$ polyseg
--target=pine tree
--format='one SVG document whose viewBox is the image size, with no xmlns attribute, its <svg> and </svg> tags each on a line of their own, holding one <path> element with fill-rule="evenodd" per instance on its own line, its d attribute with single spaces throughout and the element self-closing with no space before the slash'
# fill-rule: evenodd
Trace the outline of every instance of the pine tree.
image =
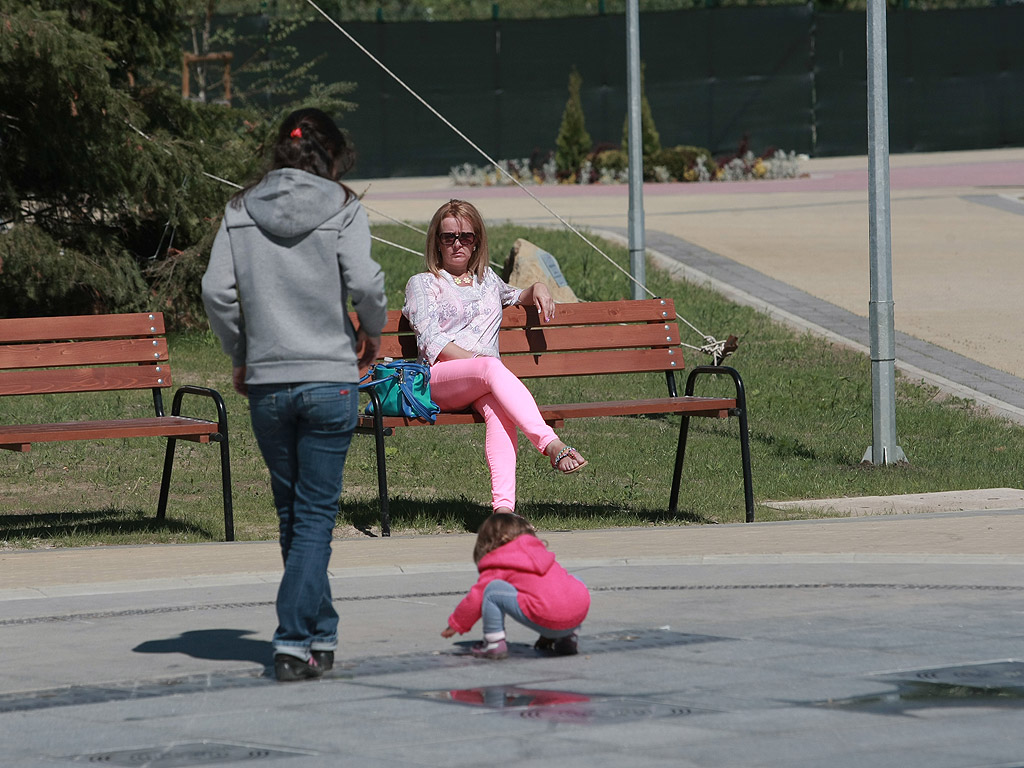
<svg viewBox="0 0 1024 768">
<path fill-rule="evenodd" d="M 570 73 L 568 86 L 569 94 L 556 142 L 555 158 L 557 171 L 560 178 L 566 179 L 577 177 L 581 167 L 592 147 L 592 140 L 585 127 L 585 121 L 580 94 L 582 78 L 574 66 Z"/>
<path fill-rule="evenodd" d="M 645 73 L 646 65 L 642 62 L 641 67 L 641 124 L 642 154 L 646 165 L 650 159 L 661 150 L 660 136 L 655 126 L 652 111 L 645 90 Z M 622 150 L 628 154 L 629 138 L 629 116 L 628 113 L 624 121 L 622 136 Z"/>
<path fill-rule="evenodd" d="M 291 105 L 278 103 L 272 111 L 248 104 L 239 109 L 182 100 L 178 83 L 183 32 L 179 4 L 176 0 L 118 3 L 100 0 L 0 0 L 0 219 L 0 317 L 130 311 L 151 307 L 158 297 L 170 323 L 197 317 L 198 287 L 181 281 L 203 269 L 173 263 L 183 258 L 203 260 L 200 244 L 208 239 L 233 188 L 210 176 L 242 183 L 250 182 L 262 166 L 260 152 Z M 339 97 L 352 85 L 303 87 L 303 103 L 336 115 L 350 107 Z"/>
</svg>

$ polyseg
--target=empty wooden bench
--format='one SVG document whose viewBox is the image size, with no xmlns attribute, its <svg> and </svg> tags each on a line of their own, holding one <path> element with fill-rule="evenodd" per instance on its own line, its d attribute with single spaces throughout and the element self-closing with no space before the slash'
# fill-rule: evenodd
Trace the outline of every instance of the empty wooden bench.
<svg viewBox="0 0 1024 768">
<path fill-rule="evenodd" d="M 504 310 L 499 342 L 503 363 L 521 379 L 648 372 L 664 374 L 667 391 L 666 397 L 552 404 L 538 403 L 543 419 L 556 430 L 568 419 L 588 417 L 645 415 L 674 413 L 682 416 L 668 509 L 671 514 L 676 512 L 691 417 L 738 417 L 740 453 L 744 485 L 746 522 L 754 520 L 754 511 L 745 392 L 739 373 L 729 366 L 699 366 L 689 370 L 683 394 L 679 394 L 675 377 L 685 369 L 673 301 L 668 299 L 559 304 L 553 322 L 539 323 L 535 308 L 511 307 Z M 409 426 L 430 426 L 424 421 L 399 417 L 361 415 L 357 432 L 375 434 L 382 535 L 389 535 L 390 523 L 384 439 L 396 429 Z M 379 358 L 416 359 L 418 355 L 413 331 L 399 311 L 389 311 Z M 734 385 L 734 397 L 701 397 L 693 395 L 697 378 L 716 374 L 729 375 Z M 478 414 L 471 412 L 439 414 L 435 426 L 484 422 Z"/>
<path fill-rule="evenodd" d="M 182 439 L 203 443 L 215 442 L 220 444 L 223 506 L 226 542 L 234 539 L 226 407 L 220 394 L 213 389 L 189 385 L 180 386 L 174 394 L 170 416 L 165 414 L 162 395 L 172 384 L 168 349 L 162 313 L 126 314 L 0 319 L 0 396 L 33 395 L 62 395 L 114 391 L 151 390 L 155 416 L 26 424 L 0 423 L 0 448 L 27 453 L 35 443 L 141 437 L 165 437 L 167 441 L 156 519 L 164 520 L 165 516 L 176 441 Z M 184 395 L 196 395 L 211 399 L 217 408 L 216 422 L 179 415 Z"/>
</svg>

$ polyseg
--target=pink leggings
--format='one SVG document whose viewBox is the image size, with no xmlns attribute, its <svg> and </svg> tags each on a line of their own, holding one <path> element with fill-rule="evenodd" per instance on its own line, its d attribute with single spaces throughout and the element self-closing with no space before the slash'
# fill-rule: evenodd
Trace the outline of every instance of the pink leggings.
<svg viewBox="0 0 1024 768">
<path fill-rule="evenodd" d="M 541 453 L 557 435 L 543 420 L 532 395 L 520 380 L 504 366 L 500 359 L 491 357 L 441 361 L 431 367 L 430 389 L 432 398 L 442 411 L 457 412 L 471 408 L 483 416 L 485 423 L 485 453 L 491 475 L 493 508 L 515 509 L 517 426 Z"/>
</svg>

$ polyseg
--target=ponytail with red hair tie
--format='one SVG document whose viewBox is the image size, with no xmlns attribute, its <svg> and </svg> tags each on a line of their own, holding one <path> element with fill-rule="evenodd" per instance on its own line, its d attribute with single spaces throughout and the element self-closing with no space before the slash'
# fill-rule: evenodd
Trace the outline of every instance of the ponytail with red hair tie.
<svg viewBox="0 0 1024 768">
<path fill-rule="evenodd" d="M 292 138 L 302 138 L 303 135 L 300 127 L 298 125 L 291 131 L 290 136 Z"/>
</svg>

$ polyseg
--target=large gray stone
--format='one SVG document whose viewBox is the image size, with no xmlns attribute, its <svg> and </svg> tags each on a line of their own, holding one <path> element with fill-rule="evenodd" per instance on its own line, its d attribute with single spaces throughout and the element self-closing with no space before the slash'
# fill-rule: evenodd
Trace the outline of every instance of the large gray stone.
<svg viewBox="0 0 1024 768">
<path fill-rule="evenodd" d="M 556 302 L 575 302 L 579 301 L 574 292 L 565 279 L 554 256 L 526 240 L 521 238 L 515 241 L 506 259 L 502 275 L 503 279 L 511 285 L 524 289 L 537 282 L 545 283 L 550 290 L 553 298 Z"/>
</svg>

